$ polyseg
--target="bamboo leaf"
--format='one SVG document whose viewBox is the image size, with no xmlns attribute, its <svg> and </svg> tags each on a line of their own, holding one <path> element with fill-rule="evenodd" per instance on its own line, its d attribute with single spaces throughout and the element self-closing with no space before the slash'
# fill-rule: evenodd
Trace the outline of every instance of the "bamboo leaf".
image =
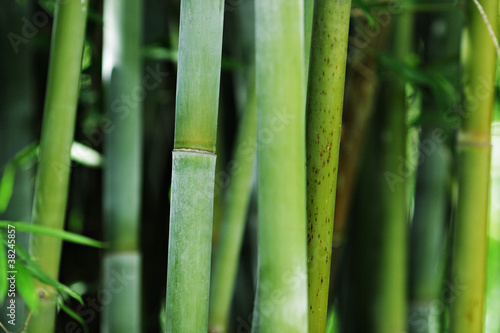
<svg viewBox="0 0 500 333">
<path fill-rule="evenodd" d="M 4 172 L 0 181 L 0 214 L 4 212 L 7 208 L 10 202 L 12 196 L 15 178 L 16 169 L 12 163 L 8 163 L 5 168 Z"/>
<path fill-rule="evenodd" d="M 24 232 L 28 232 L 59 238 L 71 242 L 78 244 L 83 245 L 100 248 L 106 247 L 105 243 L 80 235 L 63 230 L 55 229 L 48 227 L 33 224 L 25 222 L 15 221 L 6 221 L 0 220 L 0 228 L 8 228 L 8 225 L 14 225 L 17 231 Z"/>
<path fill-rule="evenodd" d="M 80 316 L 70 308 L 65 305 L 63 300 L 56 296 L 52 296 L 58 306 L 67 314 L 74 319 L 83 326 L 85 332 L 88 332 L 88 327 L 82 317 Z"/>
<path fill-rule="evenodd" d="M 0 304 L 2 303 L 6 295 L 8 288 L 7 277 L 7 256 L 3 242 L 4 243 L 6 238 L 4 233 L 0 231 L 0 237 L 2 240 L 2 244 L 0 244 Z"/>
<path fill-rule="evenodd" d="M 16 278 L 16 285 L 18 292 L 30 309 L 32 311 L 36 311 L 38 304 L 38 294 L 33 281 L 32 277 L 22 260 L 16 260 L 16 271 L 17 269 Z"/>
</svg>

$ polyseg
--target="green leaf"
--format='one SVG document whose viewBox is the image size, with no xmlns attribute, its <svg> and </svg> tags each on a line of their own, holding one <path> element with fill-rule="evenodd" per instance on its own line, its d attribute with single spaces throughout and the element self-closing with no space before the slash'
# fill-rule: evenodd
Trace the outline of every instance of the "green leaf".
<svg viewBox="0 0 500 333">
<path fill-rule="evenodd" d="M 16 286 L 20 296 L 21 296 L 30 309 L 32 311 L 36 311 L 38 304 L 38 295 L 31 275 L 21 259 L 16 262 L 16 268 L 17 272 L 16 277 Z"/>
<path fill-rule="evenodd" d="M 2 304 L 5 297 L 8 289 L 7 277 L 7 255 L 3 242 L 0 245 L 0 304 Z M 0 237 L 3 241 L 7 240 L 4 233 L 0 231 Z"/>
<path fill-rule="evenodd" d="M 0 181 L 0 214 L 4 212 L 7 208 L 9 204 L 12 197 L 15 180 L 15 176 L 17 171 L 21 168 L 27 168 L 31 166 L 36 162 L 38 154 L 38 143 L 34 142 L 21 150 L 6 164 L 2 177 Z"/>
<path fill-rule="evenodd" d="M 70 308 L 66 306 L 62 300 L 59 297 L 55 296 L 53 298 L 60 308 L 71 317 L 74 319 L 83 326 L 85 332 L 88 332 L 88 328 L 84 320 L 75 312 Z"/>
<path fill-rule="evenodd" d="M 144 47 L 142 53 L 143 57 L 150 59 L 168 61 L 170 61 L 174 63 L 177 63 L 178 59 L 178 52 L 175 50 L 168 49 L 164 47 L 157 45 L 150 45 Z"/>
<path fill-rule="evenodd" d="M 16 170 L 12 163 L 8 163 L 5 168 L 4 172 L 0 181 L 0 214 L 5 212 L 10 202 L 12 196 L 15 178 Z"/>
<path fill-rule="evenodd" d="M 53 279 L 43 272 L 39 267 L 29 256 L 25 250 L 22 247 L 18 246 L 16 247 L 17 253 L 21 259 L 26 261 L 29 264 L 25 266 L 27 270 L 31 275 L 42 283 L 52 287 L 60 294 L 65 298 L 69 296 L 75 298 L 79 303 L 83 304 L 83 301 L 80 295 L 65 285 Z"/>
<path fill-rule="evenodd" d="M 36 225 L 30 223 L 17 221 L 8 221 L 0 220 L 0 228 L 8 228 L 8 225 L 12 225 L 16 227 L 16 231 L 24 232 L 28 232 L 35 233 L 58 238 L 71 242 L 79 244 L 93 247 L 102 248 L 106 247 L 105 243 L 80 235 L 63 230 L 54 229 L 47 227 Z"/>
<path fill-rule="evenodd" d="M 92 62 L 92 49 L 90 43 L 86 40 L 84 45 L 84 49 L 82 61 L 82 71 L 86 70 L 87 69 L 91 66 Z"/>
</svg>

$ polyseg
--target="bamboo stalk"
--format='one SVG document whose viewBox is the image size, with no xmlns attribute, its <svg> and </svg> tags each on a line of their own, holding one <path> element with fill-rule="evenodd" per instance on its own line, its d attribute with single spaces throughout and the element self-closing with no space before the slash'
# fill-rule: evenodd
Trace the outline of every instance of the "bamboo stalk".
<svg viewBox="0 0 500 333">
<path fill-rule="evenodd" d="M 315 0 L 314 16 L 306 109 L 307 179 L 307 216 L 308 274 L 309 332 L 324 332 L 326 325 L 328 301 L 334 216 L 341 126 L 343 105 L 349 24 L 351 4 L 350 0 L 334 2 L 326 0 Z"/>
<path fill-rule="evenodd" d="M 406 196 L 407 190 L 405 177 L 400 172 L 400 159 L 406 157 L 406 123 L 405 82 L 393 72 L 380 79 L 379 99 L 372 121 L 373 127 L 365 148 L 365 158 L 360 179 L 362 186 L 360 186 L 357 205 L 364 208 L 353 211 L 353 224 L 347 250 L 348 255 L 344 278 L 349 279 L 347 290 L 340 290 L 343 294 L 341 298 L 344 303 L 338 309 L 346 314 L 342 316 L 342 332 L 371 332 L 375 333 L 404 332 L 407 324 L 406 301 L 407 239 L 407 220 L 408 210 Z M 412 21 L 409 12 L 394 17 L 390 29 L 392 33 L 391 44 L 391 53 L 396 58 L 401 59 L 408 53 L 412 30 Z M 352 321 L 348 318 L 361 318 Z"/>
<path fill-rule="evenodd" d="M 210 285 L 210 272 L 212 229 L 216 139 L 222 41 L 223 13 L 223 1 L 219 0 L 200 2 L 192 0 L 182 0 L 181 6 L 175 130 L 172 177 L 172 193 L 167 277 L 166 314 L 166 332 L 208 332 L 208 301 Z"/>
<path fill-rule="evenodd" d="M 258 232 L 259 254 L 257 295 L 252 328 L 253 332 L 307 332 L 306 217 L 305 178 L 304 59 L 303 0 L 280 0 L 276 1 L 258 0 L 256 4 L 256 71 L 257 93 L 257 140 Z"/>
<path fill-rule="evenodd" d="M 139 232 L 142 153 L 142 119 L 141 115 L 142 103 L 141 93 L 146 93 L 141 81 L 141 19 L 142 13 L 141 2 L 137 0 L 106 0 L 104 4 L 103 75 L 103 83 L 105 91 L 105 104 L 106 116 L 113 125 L 113 130 L 106 134 L 104 149 L 105 154 L 103 199 L 104 203 L 104 238 L 110 245 L 103 255 L 103 285 L 106 290 L 116 290 L 110 302 L 104 305 L 101 326 L 102 332 L 141 332 L 141 256 L 139 246 Z M 127 285 L 120 290 L 113 287 L 116 272 L 126 272 L 128 281 Z"/>
<path fill-rule="evenodd" d="M 236 142 L 236 147 L 233 158 L 234 164 L 234 171 L 231 176 L 231 181 L 227 192 L 226 207 L 222 223 L 221 237 L 215 253 L 211 282 L 209 325 L 210 332 L 228 332 L 227 328 L 239 259 L 252 185 L 252 174 L 254 170 L 257 115 L 257 111 L 255 91 L 255 82 L 251 82 L 249 89 L 248 100 L 246 109 L 241 120 L 240 130 Z"/>
<path fill-rule="evenodd" d="M 484 314 L 487 244 L 487 230 L 489 209 L 490 164 L 491 154 L 491 124 L 493 109 L 496 56 L 493 42 L 484 19 L 472 1 L 468 3 L 468 24 L 465 30 L 463 55 L 464 63 L 464 96 L 466 116 L 462 120 L 458 135 L 458 199 L 455 226 L 453 273 L 453 281 L 455 286 L 460 289 L 460 293 L 451 305 L 450 314 L 450 332 L 455 333 L 466 332 L 471 333 L 482 332 L 484 327 Z M 480 2 L 492 27 L 496 28 L 498 23 L 498 0 L 484 0 Z M 476 53 L 480 48 L 481 56 Z"/>
<path fill-rule="evenodd" d="M 85 32 L 87 8 L 88 1 L 72 0 L 56 3 L 56 7 L 50 55 L 49 71 L 42 127 L 39 161 L 36 179 L 35 196 L 33 210 L 33 224 L 59 229 L 63 229 L 66 209 L 68 185 L 70 170 L 70 151 L 73 140 L 80 79 L 82 54 Z M 58 278 L 62 241 L 54 238 L 35 234 L 32 238 L 31 253 L 43 271 L 56 281 Z M 33 315 L 28 327 L 28 332 L 54 332 L 56 304 L 51 295 L 55 292 L 38 283 L 37 287 L 40 300 L 38 311 Z"/>
<path fill-rule="evenodd" d="M 456 101 L 443 95 L 441 102 L 428 94 L 423 94 L 422 99 L 422 118 L 425 119 L 420 133 L 419 166 L 417 172 L 415 191 L 415 208 L 410 237 L 410 246 L 409 295 L 410 299 L 409 328 L 410 332 L 417 333 L 435 332 L 439 329 L 441 316 L 434 311 L 436 299 L 440 299 L 443 286 L 448 287 L 444 283 L 446 242 L 445 233 L 449 216 L 448 209 L 451 197 L 449 185 L 449 175 L 451 171 L 451 164 L 449 143 L 450 126 L 444 120 L 445 111 L 452 108 Z M 422 52 L 423 61 L 431 66 L 435 66 L 438 73 L 454 82 L 454 88 L 458 91 L 458 80 L 452 80 L 458 75 L 460 39 L 463 17 L 457 10 L 447 12 L 422 14 L 420 18 L 421 22 L 427 22 L 422 30 L 421 37 L 424 41 Z M 438 22 L 446 26 L 449 34 L 438 34 L 430 27 Z"/>
</svg>

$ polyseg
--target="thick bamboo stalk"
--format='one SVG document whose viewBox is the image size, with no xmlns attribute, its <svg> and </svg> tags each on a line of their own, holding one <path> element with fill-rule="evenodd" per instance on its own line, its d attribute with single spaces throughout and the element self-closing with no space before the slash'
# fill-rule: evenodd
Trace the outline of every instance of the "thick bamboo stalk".
<svg viewBox="0 0 500 333">
<path fill-rule="evenodd" d="M 102 332 L 141 332 L 141 256 L 139 252 L 139 226 L 141 197 L 142 123 L 141 111 L 145 88 L 141 80 L 141 19 L 142 13 L 141 2 L 137 0 L 105 0 L 104 7 L 103 65 L 102 71 L 105 94 L 105 112 L 113 127 L 105 136 L 104 151 L 106 162 L 104 166 L 104 238 L 110 245 L 103 256 L 103 286 L 108 290 L 118 290 L 112 286 L 116 272 L 127 272 L 129 282 L 126 287 L 114 293 L 110 302 L 104 306 L 101 326 Z"/>
<path fill-rule="evenodd" d="M 307 195 L 308 295 L 309 311 L 308 316 L 309 332 L 324 332 L 326 325 L 328 301 L 335 202 L 339 153 L 340 133 L 342 118 L 349 24 L 351 4 L 350 0 L 334 2 L 327 0 L 317 0 L 315 1 L 307 100 L 306 107 L 306 135 Z"/>
<path fill-rule="evenodd" d="M 458 135 L 458 199 L 455 223 L 454 255 L 452 275 L 454 285 L 462 291 L 451 305 L 450 318 L 450 333 L 481 333 L 484 327 L 484 314 L 487 244 L 487 230 L 489 209 L 490 164 L 491 150 L 491 124 L 493 109 L 496 56 L 493 42 L 484 19 L 473 2 L 468 1 L 468 24 L 465 30 L 463 55 L 464 63 L 464 106 L 465 116 L 462 120 Z M 498 0 L 484 0 L 480 2 L 492 27 L 496 30 L 498 22 Z M 478 56 L 477 50 L 481 50 L 481 56 Z"/>
<path fill-rule="evenodd" d="M 255 332 L 307 332 L 306 220 L 305 175 L 304 51 L 303 10 L 303 0 L 280 0 L 276 1 L 258 0 L 256 4 L 256 71 L 257 93 L 257 144 L 258 228 L 259 258 L 257 296 L 252 329 Z"/>
<path fill-rule="evenodd" d="M 87 8 L 88 1 L 70 0 L 56 3 L 55 19 L 53 28 L 48 78 L 41 137 L 39 161 L 36 179 L 35 196 L 33 210 L 33 223 L 43 226 L 58 229 L 63 229 L 66 209 L 68 185 L 70 170 L 70 151 L 73 138 L 78 97 L 82 55 L 85 32 Z M 56 281 L 58 278 L 62 241 L 54 238 L 35 234 L 32 238 L 31 253 L 43 271 Z M 39 310 L 34 314 L 28 327 L 28 332 L 54 332 L 56 304 L 51 295 L 55 292 L 42 285 L 37 285 L 40 301 Z"/>
<path fill-rule="evenodd" d="M 227 327 L 233 295 L 241 247 L 252 186 L 252 178 L 255 162 L 257 111 L 255 91 L 255 82 L 251 82 L 249 90 L 247 106 L 242 119 L 233 157 L 234 167 L 227 193 L 226 206 L 222 223 L 221 237 L 215 253 L 211 282 L 209 325 L 210 332 L 227 332 Z"/>
<path fill-rule="evenodd" d="M 182 0 L 181 7 L 175 131 L 172 178 L 172 192 L 167 278 L 166 313 L 166 332 L 207 332 L 208 324 L 209 295 L 215 164 L 216 158 L 215 153 L 222 42 L 223 12 L 223 1 L 215 0 L 200 2 L 192 0 Z"/>
</svg>

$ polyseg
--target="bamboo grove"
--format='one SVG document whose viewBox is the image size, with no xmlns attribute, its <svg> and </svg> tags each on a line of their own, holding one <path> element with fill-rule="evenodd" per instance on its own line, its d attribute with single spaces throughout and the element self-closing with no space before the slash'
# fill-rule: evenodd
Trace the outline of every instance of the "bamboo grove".
<svg viewBox="0 0 500 333">
<path fill-rule="evenodd" d="M 0 99 L 0 332 L 207 333 L 358 333 L 500 333 L 500 141 L 499 2 L 495 0 L 460 0 L 456 1 L 394 0 L 168 0 L 0 0 L 0 76 L 3 82 Z"/>
</svg>

